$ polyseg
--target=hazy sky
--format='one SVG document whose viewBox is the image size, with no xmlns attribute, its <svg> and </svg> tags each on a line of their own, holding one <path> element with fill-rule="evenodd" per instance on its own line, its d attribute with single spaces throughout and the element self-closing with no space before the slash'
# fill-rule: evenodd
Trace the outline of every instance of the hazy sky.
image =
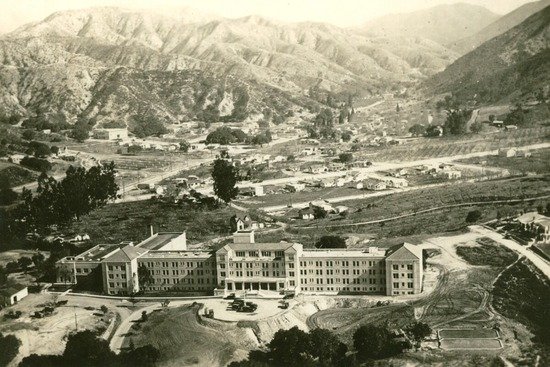
<svg viewBox="0 0 550 367">
<path fill-rule="evenodd" d="M 319 21 L 332 23 L 343 27 L 359 25 L 368 20 L 381 15 L 392 13 L 406 12 L 446 3 L 465 2 L 484 6 L 497 13 L 504 14 L 523 4 L 534 0 L 381 0 L 0 0 L 0 33 L 8 32 L 26 23 L 41 20 L 53 12 L 63 10 L 85 8 L 96 6 L 118 6 L 126 8 L 137 8 L 154 9 L 187 6 L 226 17 L 237 17 L 254 14 L 285 21 Z"/>
</svg>

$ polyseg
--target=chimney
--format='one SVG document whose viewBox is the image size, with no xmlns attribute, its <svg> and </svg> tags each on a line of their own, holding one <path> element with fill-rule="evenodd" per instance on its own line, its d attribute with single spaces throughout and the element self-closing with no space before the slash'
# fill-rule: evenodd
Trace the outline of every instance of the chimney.
<svg viewBox="0 0 550 367">
<path fill-rule="evenodd" d="M 152 223 L 150 226 L 150 236 L 153 236 L 154 235 L 154 231 Z"/>
</svg>

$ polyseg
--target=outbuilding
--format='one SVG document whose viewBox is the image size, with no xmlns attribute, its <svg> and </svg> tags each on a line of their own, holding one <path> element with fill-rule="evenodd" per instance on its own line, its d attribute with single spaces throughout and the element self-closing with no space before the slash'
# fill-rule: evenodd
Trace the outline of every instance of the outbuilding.
<svg viewBox="0 0 550 367">
<path fill-rule="evenodd" d="M 13 285 L 7 286 L 0 288 L 0 305 L 8 306 L 16 304 L 28 295 L 28 287 L 20 284 Z"/>
</svg>

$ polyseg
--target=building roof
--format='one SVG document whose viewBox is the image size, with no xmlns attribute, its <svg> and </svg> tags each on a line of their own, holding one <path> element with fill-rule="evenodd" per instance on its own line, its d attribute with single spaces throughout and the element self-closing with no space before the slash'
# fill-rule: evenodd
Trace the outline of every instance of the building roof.
<svg viewBox="0 0 550 367">
<path fill-rule="evenodd" d="M 89 261 L 100 261 L 104 257 L 117 249 L 123 247 L 122 245 L 114 244 L 101 244 L 96 246 L 95 246 L 88 250 L 76 256 L 74 256 L 74 260 Z"/>
<path fill-rule="evenodd" d="M 7 286 L 3 286 L 0 290 L 0 296 L 9 297 L 10 297 L 15 294 L 24 289 L 28 287 L 27 286 L 20 284 L 16 283 L 18 284 L 14 284 Z"/>
<path fill-rule="evenodd" d="M 401 244 L 391 247 L 388 252 L 388 257 L 387 255 L 386 260 L 422 260 L 422 249 L 418 246 L 414 245 L 405 242 Z"/>
<path fill-rule="evenodd" d="M 145 254 L 149 250 L 145 249 L 136 247 L 131 245 L 128 245 L 120 249 L 110 256 L 104 259 L 105 262 L 126 262 L 131 261 Z"/>
<path fill-rule="evenodd" d="M 270 250 L 274 251 L 279 250 L 285 250 L 294 246 L 294 243 L 282 242 L 277 243 L 232 243 L 225 246 L 235 251 L 239 251 L 260 250 Z"/>
<path fill-rule="evenodd" d="M 306 258 L 328 258 L 326 257 L 335 258 L 353 258 L 362 257 L 371 258 L 375 257 L 380 258 L 384 258 L 386 253 L 384 249 L 370 250 L 372 251 L 367 250 L 355 249 L 351 250 L 339 249 L 321 249 L 317 250 L 313 249 L 304 249 L 301 257 Z"/>
<path fill-rule="evenodd" d="M 175 258 L 179 259 L 186 258 L 208 258 L 213 256 L 212 252 L 204 251 L 195 251 L 190 250 L 186 251 L 151 251 L 147 253 L 140 257 L 140 259 L 158 259 Z"/>
<path fill-rule="evenodd" d="M 136 245 L 137 247 L 149 250 L 158 250 L 168 244 L 174 239 L 178 237 L 184 233 L 177 232 L 159 232 Z"/>
</svg>

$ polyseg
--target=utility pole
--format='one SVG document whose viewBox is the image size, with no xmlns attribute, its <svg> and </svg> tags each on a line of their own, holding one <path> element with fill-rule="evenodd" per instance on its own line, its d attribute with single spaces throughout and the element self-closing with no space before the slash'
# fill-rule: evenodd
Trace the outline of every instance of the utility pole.
<svg viewBox="0 0 550 367">
<path fill-rule="evenodd" d="M 73 306 L 74 315 L 75 321 L 75 331 L 78 331 L 77 317 L 76 310 L 76 306 Z"/>
</svg>

